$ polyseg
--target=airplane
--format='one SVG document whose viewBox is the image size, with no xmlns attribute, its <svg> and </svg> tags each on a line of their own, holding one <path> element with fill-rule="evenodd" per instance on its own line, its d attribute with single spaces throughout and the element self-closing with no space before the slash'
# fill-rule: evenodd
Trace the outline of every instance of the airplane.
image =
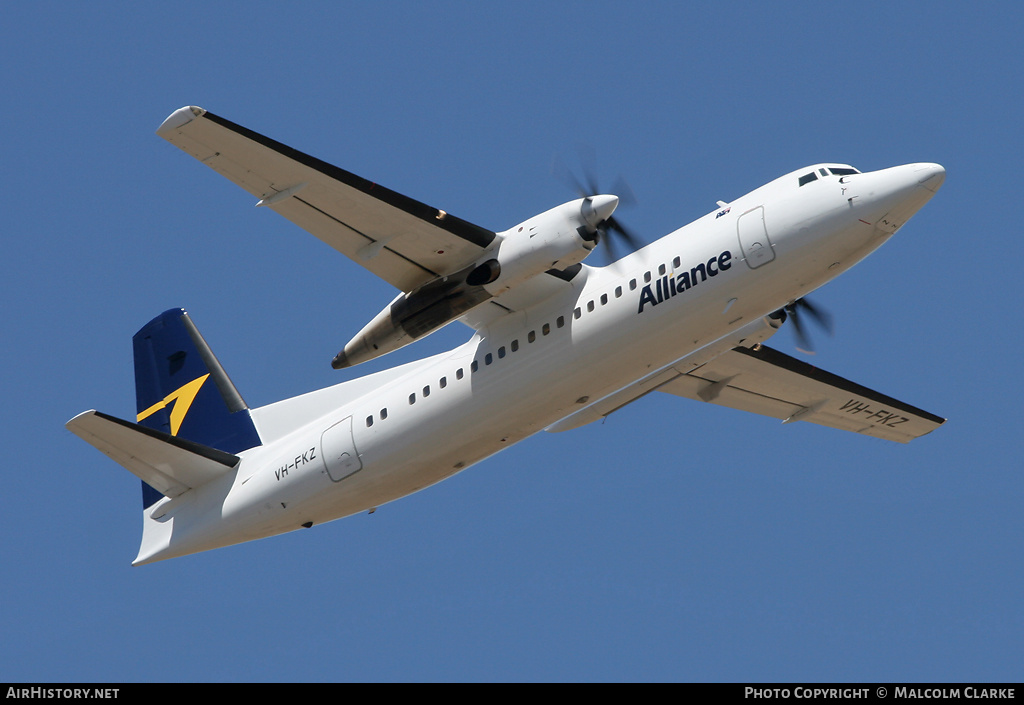
<svg viewBox="0 0 1024 705">
<path fill-rule="evenodd" d="M 591 192 L 505 230 L 491 231 L 347 172 L 196 106 L 173 111 L 156 134 L 245 189 L 257 199 L 400 291 L 332 360 L 333 368 L 347 368 L 397 350 L 458 319 L 474 331 L 468 341 L 452 350 L 258 408 L 249 408 L 185 310 L 171 308 L 148 323 L 133 337 L 137 414 L 131 421 L 90 409 L 65 426 L 143 480 L 143 531 L 135 566 L 250 541 L 365 512 L 435 484 L 542 430 L 561 433 L 600 420 L 654 391 L 795 422 L 802 421 L 904 443 L 932 432 L 945 419 L 825 371 L 763 344 L 789 319 L 802 335 L 803 315 L 820 316 L 803 298 L 876 250 L 929 201 L 946 179 L 938 163 L 913 163 L 864 173 L 847 164 L 821 163 L 788 173 L 603 267 L 583 262 L 601 242 L 630 233 L 613 215 L 619 198 Z"/>
</svg>

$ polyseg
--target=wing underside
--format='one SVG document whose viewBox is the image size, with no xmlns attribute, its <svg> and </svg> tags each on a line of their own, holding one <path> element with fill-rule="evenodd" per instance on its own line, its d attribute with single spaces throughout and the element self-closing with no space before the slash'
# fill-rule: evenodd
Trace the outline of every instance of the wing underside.
<svg viewBox="0 0 1024 705">
<path fill-rule="evenodd" d="M 804 421 L 903 443 L 925 435 L 944 423 L 944 419 L 835 375 L 762 345 L 755 350 L 737 347 L 686 374 L 681 374 L 658 387 L 658 391 L 777 418 L 785 422 Z"/>
<path fill-rule="evenodd" d="M 436 277 L 451 274 L 474 262 L 495 239 L 496 234 L 303 153 L 197 107 L 191 106 L 174 111 L 156 133 L 258 198 L 258 205 L 267 206 L 399 289 L 407 293 Z"/>
</svg>

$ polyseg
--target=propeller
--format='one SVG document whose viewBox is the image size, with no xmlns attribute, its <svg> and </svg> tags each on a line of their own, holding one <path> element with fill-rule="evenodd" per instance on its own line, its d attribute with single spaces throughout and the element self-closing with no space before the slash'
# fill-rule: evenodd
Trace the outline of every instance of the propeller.
<svg viewBox="0 0 1024 705">
<path fill-rule="evenodd" d="M 797 349 L 807 354 L 815 354 L 814 348 L 807 333 L 804 321 L 805 315 L 808 316 L 831 336 L 834 332 L 832 316 L 825 310 L 812 304 L 804 297 L 784 306 L 778 313 L 783 321 L 791 320 L 797 343 Z"/>
<path fill-rule="evenodd" d="M 605 257 L 611 262 L 618 260 L 619 243 L 628 248 L 630 252 L 642 247 L 644 243 L 612 214 L 595 224 L 596 243 L 604 245 L 603 249 Z M 594 174 L 592 150 L 581 150 L 581 160 L 584 164 L 585 182 L 581 182 L 566 166 L 556 159 L 552 169 L 555 175 L 565 182 L 580 197 L 589 200 L 604 193 L 600 188 Z M 613 192 L 618 198 L 618 205 L 631 206 L 636 204 L 635 193 L 621 176 L 616 180 Z"/>
</svg>

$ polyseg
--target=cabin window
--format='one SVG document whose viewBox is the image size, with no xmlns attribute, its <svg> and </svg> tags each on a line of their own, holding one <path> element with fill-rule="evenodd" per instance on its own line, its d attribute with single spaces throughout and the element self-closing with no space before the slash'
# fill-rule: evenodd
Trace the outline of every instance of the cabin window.
<svg viewBox="0 0 1024 705">
<path fill-rule="evenodd" d="M 498 350 L 498 355 L 499 359 L 503 359 L 506 355 L 506 349 L 504 346 L 500 346 Z"/>
<path fill-rule="evenodd" d="M 456 379 L 459 380 L 463 379 L 464 375 L 463 368 L 458 368 L 456 372 Z"/>
<path fill-rule="evenodd" d="M 514 352 L 518 351 L 519 347 L 518 339 L 514 339 L 511 343 L 511 351 Z"/>
<path fill-rule="evenodd" d="M 558 328 L 560 328 L 564 327 L 565 321 L 564 316 L 559 316 L 556 321 L 556 324 Z"/>
<path fill-rule="evenodd" d="M 813 171 L 799 178 L 799 186 L 802 186 L 814 181 L 818 178 L 816 173 Z"/>
<path fill-rule="evenodd" d="M 602 294 L 600 298 L 601 302 L 601 305 L 606 305 L 608 302 L 608 295 L 606 294 Z"/>
<path fill-rule="evenodd" d="M 616 298 L 618 298 L 622 296 L 622 288 L 623 287 L 619 286 L 615 288 L 615 294 Z"/>
<path fill-rule="evenodd" d="M 592 300 L 588 302 L 587 307 L 587 311 L 591 313 L 594 309 L 594 301 Z"/>
<path fill-rule="evenodd" d="M 658 272 L 659 272 L 659 276 L 661 276 L 665 275 L 666 271 L 666 265 L 662 264 L 660 264 Z"/>
<path fill-rule="evenodd" d="M 485 356 L 485 365 L 491 365 L 493 361 L 493 357 L 492 353 L 487 353 Z"/>
<path fill-rule="evenodd" d="M 423 388 L 422 392 L 422 396 L 427 398 L 430 394 L 430 389 L 429 385 Z"/>
<path fill-rule="evenodd" d="M 629 286 L 629 287 L 631 291 L 636 289 L 637 285 L 637 283 L 636 279 L 631 279 Z"/>
<path fill-rule="evenodd" d="M 443 389 L 447 386 L 447 381 L 446 377 L 441 377 L 439 381 L 439 387 Z"/>
<path fill-rule="evenodd" d="M 471 372 L 475 373 L 477 372 L 479 367 L 478 362 L 479 361 L 475 360 L 471 363 Z"/>
<path fill-rule="evenodd" d="M 652 277 L 651 272 L 647 271 L 649 272 L 645 272 L 644 276 L 644 280 L 645 284 L 650 282 Z"/>
<path fill-rule="evenodd" d="M 582 315 L 582 311 L 580 307 L 578 307 L 574 309 L 574 314 L 573 314 L 575 319 L 579 319 Z"/>
<path fill-rule="evenodd" d="M 681 264 L 681 260 L 679 256 L 676 256 L 673 260 L 673 268 L 679 268 Z"/>
<path fill-rule="evenodd" d="M 374 417 L 371 415 L 366 418 L 366 425 L 367 427 L 371 427 L 373 425 Z"/>
<path fill-rule="evenodd" d="M 528 335 L 528 342 L 531 343 L 535 342 L 536 338 L 536 334 L 535 331 L 530 331 Z"/>
<path fill-rule="evenodd" d="M 388 411 L 387 408 L 384 408 L 380 410 L 380 419 L 383 420 L 387 419 L 388 415 Z"/>
<path fill-rule="evenodd" d="M 409 396 L 409 401 L 407 402 L 411 405 L 415 403 L 416 397 L 415 393 L 411 393 Z"/>
<path fill-rule="evenodd" d="M 549 334 L 550 332 L 550 325 L 549 323 L 545 323 L 542 327 L 542 334 L 545 336 Z"/>
</svg>

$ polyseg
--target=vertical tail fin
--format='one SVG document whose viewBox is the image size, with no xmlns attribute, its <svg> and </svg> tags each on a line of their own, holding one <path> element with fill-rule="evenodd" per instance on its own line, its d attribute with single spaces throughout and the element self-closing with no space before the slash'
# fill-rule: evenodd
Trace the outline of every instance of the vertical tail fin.
<svg viewBox="0 0 1024 705">
<path fill-rule="evenodd" d="M 133 338 L 138 424 L 233 454 L 260 445 L 261 441 L 246 404 L 184 309 L 171 309 L 157 316 L 142 328 Z M 144 506 L 148 507 L 161 497 L 160 493 L 143 483 Z"/>
</svg>

